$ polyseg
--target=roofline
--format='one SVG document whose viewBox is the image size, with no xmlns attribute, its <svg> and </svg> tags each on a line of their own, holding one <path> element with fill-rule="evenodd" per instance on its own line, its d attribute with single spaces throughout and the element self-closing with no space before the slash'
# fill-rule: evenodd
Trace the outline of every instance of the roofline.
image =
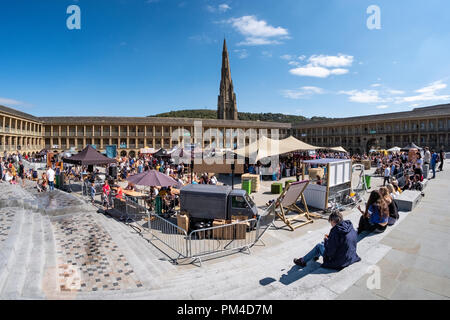
<svg viewBox="0 0 450 320">
<path fill-rule="evenodd" d="M 13 116 L 22 118 L 36 122 L 42 122 L 39 118 L 27 113 L 8 107 L 4 106 L 5 105 L 0 105 L 0 112 L 6 113 Z"/>
</svg>

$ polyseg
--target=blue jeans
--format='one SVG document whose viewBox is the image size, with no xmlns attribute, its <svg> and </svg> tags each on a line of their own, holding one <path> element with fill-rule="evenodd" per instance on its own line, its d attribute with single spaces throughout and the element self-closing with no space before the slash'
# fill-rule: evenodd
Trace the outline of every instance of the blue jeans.
<svg viewBox="0 0 450 320">
<path fill-rule="evenodd" d="M 431 168 L 433 172 L 433 177 L 431 178 L 435 178 L 436 174 L 436 164 L 437 163 L 433 164 L 432 163 Z"/>
<path fill-rule="evenodd" d="M 53 181 L 49 181 L 48 186 L 49 184 L 49 190 L 54 190 L 54 182 Z"/>
<path fill-rule="evenodd" d="M 312 250 L 303 257 L 304 262 L 306 263 L 309 261 L 315 259 L 313 258 L 318 258 L 321 256 L 323 256 L 325 250 L 324 243 L 322 242 L 318 244 L 312 249 Z"/>
</svg>

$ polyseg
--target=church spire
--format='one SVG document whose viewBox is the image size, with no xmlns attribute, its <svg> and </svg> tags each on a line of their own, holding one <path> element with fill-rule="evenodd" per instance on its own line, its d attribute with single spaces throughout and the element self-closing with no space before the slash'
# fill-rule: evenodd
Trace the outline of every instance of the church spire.
<svg viewBox="0 0 450 320">
<path fill-rule="evenodd" d="M 238 120 L 237 108 L 236 103 L 236 96 L 234 92 L 229 61 L 229 56 L 226 43 L 226 39 L 224 39 L 222 57 L 222 68 L 221 72 L 220 93 L 218 101 L 218 108 L 217 112 L 218 119 L 234 120 Z"/>
</svg>

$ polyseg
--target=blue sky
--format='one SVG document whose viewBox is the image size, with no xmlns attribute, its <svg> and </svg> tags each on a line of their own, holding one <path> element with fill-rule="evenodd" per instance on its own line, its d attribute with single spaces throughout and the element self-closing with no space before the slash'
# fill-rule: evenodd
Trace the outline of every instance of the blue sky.
<svg viewBox="0 0 450 320">
<path fill-rule="evenodd" d="M 181 109 L 216 109 L 219 90 L 222 42 L 226 36 L 231 62 L 231 70 L 237 98 L 238 110 L 244 112 L 278 112 L 297 115 L 341 117 L 411 110 L 412 108 L 450 102 L 450 21 L 448 15 L 450 4 L 448 0 L 409 1 L 361 0 L 80 0 L 0 1 L 0 38 L 2 45 L 0 52 L 0 103 L 38 116 L 90 115 L 141 116 Z M 69 30 L 66 25 L 67 7 L 74 4 L 81 9 L 81 30 Z M 368 30 L 367 21 L 370 15 L 366 11 L 371 4 L 380 7 L 381 29 Z"/>
</svg>

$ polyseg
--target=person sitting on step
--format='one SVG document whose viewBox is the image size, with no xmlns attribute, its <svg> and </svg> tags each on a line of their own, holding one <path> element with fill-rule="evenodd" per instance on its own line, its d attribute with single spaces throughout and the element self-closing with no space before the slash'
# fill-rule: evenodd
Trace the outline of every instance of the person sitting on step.
<svg viewBox="0 0 450 320">
<path fill-rule="evenodd" d="M 303 257 L 298 259 L 294 259 L 295 264 L 301 267 L 305 267 L 307 263 L 311 260 L 317 261 L 321 255 L 323 258 L 323 262 L 322 267 L 331 269 L 340 270 L 352 264 L 361 260 L 356 251 L 357 245 L 357 234 L 350 220 L 344 220 L 341 212 L 332 212 L 328 219 L 332 227 L 329 234 L 324 236 L 324 241 L 318 244 L 307 254 Z"/>
<path fill-rule="evenodd" d="M 371 193 L 367 202 L 365 211 L 361 210 L 361 206 L 358 206 L 358 210 L 362 213 L 359 223 L 358 230 L 358 235 L 365 231 L 380 233 L 385 231 L 388 223 L 389 211 L 388 206 L 381 195 L 378 191 L 374 190 Z"/>
<path fill-rule="evenodd" d="M 398 208 L 394 200 L 394 199 L 389 190 L 393 190 L 393 189 L 392 185 L 388 185 L 388 187 L 380 187 L 379 191 L 384 200 L 388 206 L 389 209 L 388 226 L 390 226 L 394 225 L 397 220 L 399 219 Z"/>
</svg>

